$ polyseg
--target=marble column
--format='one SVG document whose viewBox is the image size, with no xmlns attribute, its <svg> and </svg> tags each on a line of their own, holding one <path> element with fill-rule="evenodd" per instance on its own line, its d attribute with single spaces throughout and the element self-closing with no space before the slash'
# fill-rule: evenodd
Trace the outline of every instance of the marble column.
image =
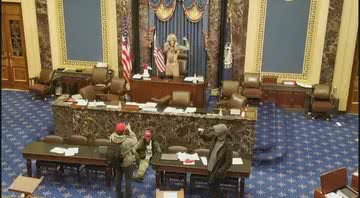
<svg viewBox="0 0 360 198">
<path fill-rule="evenodd" d="M 335 64 L 337 48 L 341 21 L 342 10 L 343 4 L 343 0 L 330 0 L 330 4 L 327 22 L 325 40 L 322 59 L 322 62 L 320 78 L 320 83 L 325 83 L 332 84 L 332 81 L 334 73 Z"/>
<path fill-rule="evenodd" d="M 232 76 L 233 80 L 240 80 L 241 75 L 244 73 L 245 56 L 246 46 L 246 40 L 247 28 L 248 18 L 249 0 L 229 0 L 228 9 L 228 16 L 231 15 L 231 30 L 232 42 L 233 70 Z"/>
<path fill-rule="evenodd" d="M 207 79 L 211 86 L 212 87 L 216 87 L 217 85 L 217 77 L 219 58 L 219 50 L 220 42 L 219 44 L 220 32 L 221 8 L 221 1 L 219 0 L 209 0 L 209 21 L 208 42 L 208 51 L 207 49 L 208 57 L 208 62 Z"/>
<path fill-rule="evenodd" d="M 51 68 L 52 66 L 51 48 L 50 43 L 49 26 L 48 17 L 47 4 L 47 0 L 37 0 L 35 1 L 36 7 L 36 13 L 37 21 L 38 33 L 39 41 L 40 55 L 41 67 L 46 67 Z"/>
<path fill-rule="evenodd" d="M 140 34 L 139 32 L 140 39 L 139 37 L 140 43 L 139 42 L 140 48 L 140 69 L 141 73 L 143 69 L 142 65 L 147 64 L 151 65 L 150 59 L 150 55 L 151 51 L 150 44 L 148 40 L 149 17 L 149 5 L 148 0 L 140 0 L 139 3 L 139 28 Z"/>
</svg>

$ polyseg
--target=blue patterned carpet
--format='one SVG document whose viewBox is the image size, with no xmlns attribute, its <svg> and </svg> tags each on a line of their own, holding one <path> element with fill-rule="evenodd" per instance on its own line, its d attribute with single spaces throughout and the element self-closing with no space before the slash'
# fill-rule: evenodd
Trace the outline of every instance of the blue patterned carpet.
<svg viewBox="0 0 360 198">
<path fill-rule="evenodd" d="M 347 167 L 349 172 L 354 170 L 358 165 L 358 144 L 355 140 L 358 136 L 358 117 L 346 114 L 338 116 L 330 121 L 326 121 L 306 119 L 302 113 L 289 113 L 277 108 L 271 103 L 266 103 L 259 108 L 254 161 L 251 176 L 246 181 L 245 197 L 273 198 L 284 197 L 313 197 L 313 189 L 320 185 L 319 175 L 338 167 Z M 28 144 L 53 131 L 53 120 L 50 101 L 32 101 L 30 96 L 27 92 L 3 91 L 1 95 L 2 101 L 2 117 L 1 121 L 2 127 L 1 153 L 2 195 L 18 197 L 16 193 L 6 190 L 17 176 L 26 172 L 26 165 L 20 151 Z M 70 172 L 66 172 L 66 176 L 61 180 L 56 180 L 53 172 L 44 172 L 45 177 L 44 181 L 36 191 L 35 195 L 43 197 L 115 197 L 115 184 L 110 188 L 104 186 L 104 177 L 93 178 L 88 184 L 85 178 L 78 183 L 75 175 Z M 155 179 L 154 170 L 149 170 L 143 184 L 133 183 L 133 197 L 155 197 Z M 207 192 L 197 191 L 192 194 L 187 193 L 187 197 L 208 197 Z M 344 126 L 338 127 L 335 122 L 339 122 Z M 227 197 L 234 197 L 230 192 Z"/>
</svg>

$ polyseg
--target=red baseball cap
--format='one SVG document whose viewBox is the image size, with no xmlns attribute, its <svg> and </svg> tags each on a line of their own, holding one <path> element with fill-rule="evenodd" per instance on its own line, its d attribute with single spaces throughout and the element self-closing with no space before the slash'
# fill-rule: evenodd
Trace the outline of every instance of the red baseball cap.
<svg viewBox="0 0 360 198">
<path fill-rule="evenodd" d="M 152 132 L 150 130 L 146 130 L 144 133 L 144 138 L 147 139 L 151 139 L 152 137 Z"/>
<path fill-rule="evenodd" d="M 122 123 L 118 123 L 116 126 L 116 129 L 115 129 L 118 134 L 122 134 L 125 130 L 126 126 L 125 123 L 121 122 Z"/>
</svg>

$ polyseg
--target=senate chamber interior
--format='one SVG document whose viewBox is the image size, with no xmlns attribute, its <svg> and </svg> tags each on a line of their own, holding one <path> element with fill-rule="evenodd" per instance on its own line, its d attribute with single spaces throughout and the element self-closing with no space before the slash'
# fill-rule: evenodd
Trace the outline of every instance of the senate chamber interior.
<svg viewBox="0 0 360 198">
<path fill-rule="evenodd" d="M 230 198 L 234 197 L 257 198 L 358 198 L 359 123 L 358 48 L 358 1 L 354 0 L 1 0 L 2 64 L 1 77 L 1 197 L 59 197 L 72 198 L 89 197 L 184 198 Z"/>
</svg>

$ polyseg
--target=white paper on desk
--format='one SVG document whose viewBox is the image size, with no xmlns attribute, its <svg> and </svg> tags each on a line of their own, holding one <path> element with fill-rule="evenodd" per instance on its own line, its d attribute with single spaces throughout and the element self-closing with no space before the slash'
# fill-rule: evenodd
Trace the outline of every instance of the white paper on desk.
<svg viewBox="0 0 360 198">
<path fill-rule="evenodd" d="M 98 101 L 100 102 L 95 102 L 96 104 L 96 106 L 101 107 L 102 106 L 106 106 L 106 104 L 102 101 Z"/>
<path fill-rule="evenodd" d="M 204 166 L 207 166 L 207 158 L 203 156 L 200 157 L 200 158 Z"/>
<path fill-rule="evenodd" d="M 49 151 L 53 153 L 61 154 L 65 153 L 67 149 L 60 147 L 54 147 L 54 148 Z"/>
<path fill-rule="evenodd" d="M 195 113 L 196 112 L 196 108 L 192 107 L 188 107 L 185 109 L 185 113 Z"/>
<path fill-rule="evenodd" d="M 235 165 L 239 165 L 243 164 L 243 162 L 241 158 L 232 158 L 232 164 Z"/>
<path fill-rule="evenodd" d="M 157 105 L 157 103 L 151 102 L 146 102 L 144 105 L 144 107 L 156 107 Z"/>
<path fill-rule="evenodd" d="M 79 152 L 79 148 L 77 147 L 73 147 L 75 148 L 68 148 L 67 150 L 74 153 L 75 154 L 77 154 Z"/>
<path fill-rule="evenodd" d="M 133 102 L 127 102 L 124 104 L 129 105 L 134 105 L 139 106 L 139 103 Z"/>
<path fill-rule="evenodd" d="M 178 152 L 177 154 L 176 152 L 177 158 L 177 159 L 181 161 L 185 161 L 186 159 L 193 160 L 200 160 L 198 155 L 197 153 L 191 154 L 190 154 L 183 152 Z"/>
<path fill-rule="evenodd" d="M 141 79 L 143 76 L 140 74 L 134 74 L 132 78 L 135 79 Z"/>
<path fill-rule="evenodd" d="M 88 107 L 96 107 L 96 102 L 89 102 L 88 105 Z"/>
<path fill-rule="evenodd" d="M 232 108 L 234 109 L 230 109 L 230 114 L 233 115 L 240 115 L 241 113 L 240 109 L 236 109 Z"/>
<path fill-rule="evenodd" d="M 65 156 L 73 156 L 76 154 L 72 152 L 73 151 L 67 150 L 65 152 Z"/>
<path fill-rule="evenodd" d="M 77 101 L 77 105 L 80 106 L 85 106 L 89 103 L 88 102 L 87 100 L 79 99 Z"/>
<path fill-rule="evenodd" d="M 118 109 L 122 107 L 119 105 L 106 105 L 106 108 L 111 109 Z"/>
<path fill-rule="evenodd" d="M 157 108 L 153 107 L 142 107 L 142 110 L 148 112 L 157 112 Z"/>
<path fill-rule="evenodd" d="M 172 107 L 166 107 L 164 110 L 165 113 L 175 113 L 176 112 L 176 108 Z"/>
<path fill-rule="evenodd" d="M 74 94 L 76 95 L 72 95 L 71 97 L 76 100 L 82 99 L 82 96 L 79 94 Z"/>
<path fill-rule="evenodd" d="M 163 192 L 163 197 L 166 198 L 177 198 L 178 196 L 177 197 L 177 192 L 166 191 L 168 192 Z"/>
</svg>

